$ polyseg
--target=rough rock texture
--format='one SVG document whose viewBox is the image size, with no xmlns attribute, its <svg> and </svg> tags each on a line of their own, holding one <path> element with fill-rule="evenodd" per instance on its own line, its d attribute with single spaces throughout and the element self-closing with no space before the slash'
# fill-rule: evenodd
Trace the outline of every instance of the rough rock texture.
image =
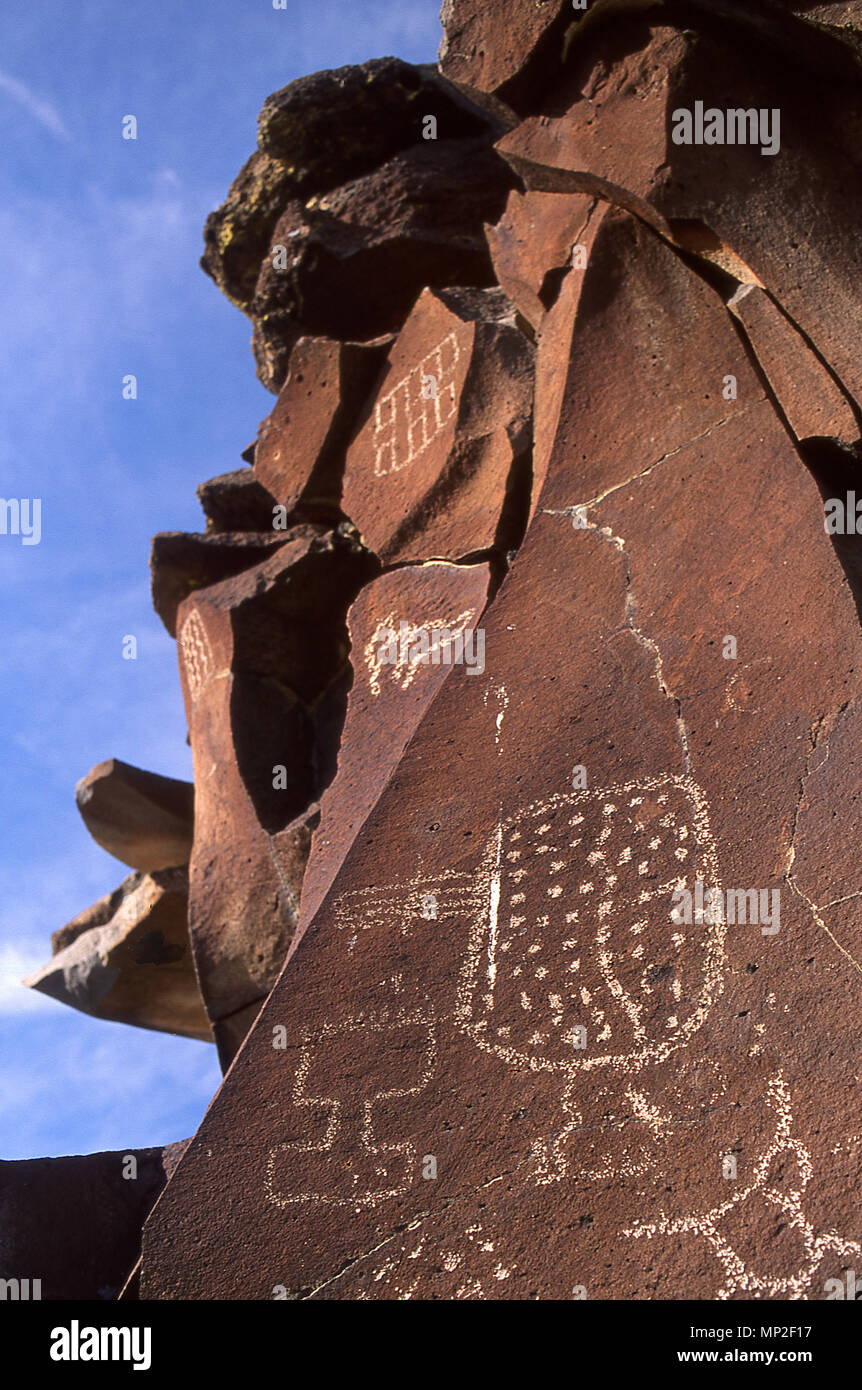
<svg viewBox="0 0 862 1390">
<path fill-rule="evenodd" d="M 254 323 L 253 345 L 261 381 L 277 392 L 285 377 L 287 354 L 300 334 L 370 340 L 400 328 L 423 286 L 489 286 L 494 280 L 482 224 L 499 216 L 513 181 L 511 172 L 485 139 L 430 142 L 399 154 L 378 169 L 304 203 L 292 199 L 275 225 L 268 256 L 263 260 L 249 311 Z"/>
<path fill-rule="evenodd" d="M 253 347 L 261 380 L 276 393 L 284 381 L 290 349 L 301 334 L 362 339 L 397 330 L 424 285 L 486 285 L 493 282 L 481 228 L 483 220 L 496 217 L 509 177 L 489 145 L 511 122 L 511 113 L 463 93 L 433 70 L 389 58 L 302 78 L 266 99 L 259 123 L 259 146 L 232 186 L 225 204 L 206 221 L 203 266 L 229 298 L 253 318 Z"/>
<path fill-rule="evenodd" d="M 499 290 L 427 292 L 422 295 L 393 348 L 376 389 L 368 417 L 347 455 L 342 505 L 368 545 L 386 564 L 435 558 L 455 560 L 479 551 L 513 549 L 522 539 L 529 505 L 534 371 L 534 350 L 517 323 L 513 307 Z"/>
<path fill-rule="evenodd" d="M 198 976 L 209 1017 L 216 1022 L 265 997 L 277 975 L 298 920 L 299 893 L 309 842 L 308 814 L 332 772 L 333 702 L 343 702 L 347 655 L 346 610 L 364 580 L 376 571 L 373 559 L 350 536 L 303 528 L 288 533 L 284 545 L 268 560 L 241 575 L 207 587 L 182 602 L 177 619 L 181 674 L 195 771 L 195 841 L 190 864 L 189 926 Z"/>
<path fill-rule="evenodd" d="M 266 1297 L 277 1282 L 293 1297 L 565 1297 L 582 1285 L 592 1298 L 813 1296 L 860 1246 L 862 1219 L 841 1194 L 852 1192 L 858 1125 L 852 1016 L 857 974 L 823 931 L 817 915 L 842 884 L 834 868 L 816 886 L 795 835 L 825 708 L 848 730 L 860 691 L 860 633 L 852 594 L 821 526 L 818 489 L 774 413 L 719 296 L 648 229 L 621 212 L 604 220 L 585 276 L 560 420 L 540 505 L 524 546 L 486 618 L 488 666 L 481 682 L 453 668 L 283 974 L 145 1235 L 143 1288 L 167 1297 Z M 781 893 L 781 928 L 672 920 L 674 889 L 762 887 Z M 214 1152 L 237 1200 L 230 1209 L 201 1197 Z M 757 543 L 765 512 L 776 556 L 793 555 L 793 566 L 776 565 Z M 809 1083 L 815 1066 L 833 1100 L 827 1117 Z M 800 649 L 810 594 L 821 612 Z M 226 1243 L 243 1248 L 228 1270 L 217 1253 Z M 722 376 L 737 376 L 737 399 L 722 400 Z M 721 655 L 726 632 L 740 645 L 736 663 Z M 625 395 L 608 388 L 625 373 Z M 819 1042 L 828 1027 L 829 1063 Z"/>
<path fill-rule="evenodd" d="M 341 343 L 328 338 L 302 338 L 297 341 L 287 358 L 287 374 L 274 409 L 261 424 L 254 451 L 254 475 L 277 500 L 291 519 L 303 515 L 322 520 L 339 516 L 347 447 L 385 356 L 389 338 L 378 344 Z"/>
<path fill-rule="evenodd" d="M 188 863 L 192 845 L 194 796 L 193 785 L 136 768 L 117 759 L 111 759 L 97 765 L 76 785 L 76 803 L 89 832 L 101 847 L 134 869 L 148 871 L 171 868 Z"/>
<path fill-rule="evenodd" d="M 246 467 L 209 480 L 198 487 L 197 494 L 207 519 L 207 531 L 221 534 L 247 531 L 254 532 L 266 532 L 273 527 L 275 501 L 250 468 Z"/>
<path fill-rule="evenodd" d="M 858 1016 L 862 999 L 858 766 L 862 752 L 862 551 L 855 528 L 823 524 L 862 495 L 861 5 L 784 0 L 593 0 L 589 3 L 446 0 L 440 77 L 390 59 L 299 80 L 264 103 L 258 149 L 207 226 L 205 267 L 252 320 L 259 375 L 279 396 L 240 469 L 201 487 L 207 534 L 156 538 L 153 600 L 177 643 L 195 770 L 189 933 L 207 1016 L 227 1077 L 144 1229 L 140 1296 L 161 1299 L 824 1299 L 828 1281 L 862 1265 Z M 70 1000 L 97 975 L 97 943 L 149 880 L 96 904 L 59 933 L 53 971 Z M 122 797 L 102 819 L 100 843 L 117 843 L 130 814 Z"/>
<path fill-rule="evenodd" d="M 17 1295 L 20 1300 L 112 1300 L 117 1297 L 138 1257 L 142 1224 L 183 1153 L 187 1140 L 161 1148 L 110 1152 L 69 1157 L 0 1162 L 0 1229 L 3 1237 L 0 1258 L 0 1279 L 19 1281 L 5 1296 L 8 1301 Z M 40 1281 L 38 1295 L 34 1281 Z"/>
<path fill-rule="evenodd" d="M 403 752 L 458 655 L 458 640 L 466 641 L 476 669 L 481 664 L 473 633 L 479 626 L 491 582 L 490 566 L 431 563 L 394 569 L 367 585 L 349 611 L 348 624 L 355 676 L 348 703 L 337 776 L 321 800 L 319 826 L 315 829 L 302 889 L 300 932 L 312 921 L 347 852 L 396 769 Z M 423 639 L 428 643 L 427 660 L 416 659 L 421 654 Z M 380 737 L 381 727 L 387 730 L 385 742 Z"/>
<path fill-rule="evenodd" d="M 116 891 L 54 935 L 55 953 L 50 963 L 24 981 L 28 986 L 93 1016 L 180 1035 L 212 1041 L 212 1031 L 203 1004 L 193 962 L 188 929 L 188 872 L 184 867 L 132 875 Z"/>
</svg>

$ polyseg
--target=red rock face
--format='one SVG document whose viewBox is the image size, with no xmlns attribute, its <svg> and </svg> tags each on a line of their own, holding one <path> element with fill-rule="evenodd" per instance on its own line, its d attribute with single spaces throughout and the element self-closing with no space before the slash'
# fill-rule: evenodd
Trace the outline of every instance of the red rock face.
<svg viewBox="0 0 862 1390">
<path fill-rule="evenodd" d="M 855 517 L 860 453 L 859 5 L 676 3 L 498 4 L 451 0 L 444 6 L 443 80 L 391 60 L 301 80 L 266 102 L 256 153 L 207 227 L 207 268 L 253 319 L 259 375 L 279 396 L 241 470 L 201 487 L 207 534 L 156 538 L 153 600 L 177 642 L 195 772 L 187 935 L 210 1027 L 229 1074 L 144 1228 L 141 1296 L 164 1299 L 817 1299 L 862 1258 L 857 1020 L 862 956 L 858 860 L 862 554 L 854 525 L 828 530 L 823 514 Z M 159 778 L 95 779 L 105 807 L 87 823 L 102 845 L 131 844 L 143 870 L 175 829 Z M 61 932 L 53 966 L 73 1004 L 81 955 L 97 988 L 100 944 L 141 884 L 84 912 Z M 147 982 L 126 1020 L 160 1027 Z M 437 136 L 416 133 L 420 102 L 438 117 Z"/>
<path fill-rule="evenodd" d="M 302 514 L 331 519 L 339 514 L 347 447 L 383 362 L 388 339 L 383 346 L 343 343 L 324 338 L 300 338 L 289 355 L 287 376 L 274 409 L 261 425 L 254 451 L 254 475 L 291 517 Z"/>
<path fill-rule="evenodd" d="M 456 565 L 439 563 L 394 569 L 366 587 L 349 612 L 348 623 L 355 676 L 344 725 L 337 778 L 321 799 L 321 821 L 313 836 L 310 855 L 302 887 L 300 934 L 310 923 L 332 883 L 349 848 L 397 768 L 401 756 L 446 677 L 465 653 L 480 680 L 484 638 L 476 638 L 491 579 L 488 564 Z"/>
<path fill-rule="evenodd" d="M 453 670 L 425 717 L 259 1019 L 252 1036 L 145 1234 L 144 1288 L 174 1297 L 268 1297 L 279 1284 L 293 1297 L 567 1297 L 583 1286 L 591 1298 L 812 1296 L 860 1247 L 860 1218 L 837 1194 L 852 1189 L 855 1052 L 850 1022 L 857 975 L 818 921 L 840 884 L 840 869 L 800 883 L 799 843 L 823 709 L 853 708 L 859 697 L 860 632 L 852 593 L 823 529 L 819 491 L 778 420 L 718 295 L 647 229 L 616 214 L 599 231 L 581 293 L 563 402 L 544 489 L 525 544 L 486 618 L 487 669 L 481 682 Z M 780 909 L 754 923 L 674 919 L 676 894 L 759 886 Z M 205 1148 L 219 1153 L 226 1182 L 242 1194 L 229 1214 L 200 1198 Z M 234 1138 L 265 1096 L 278 1096 L 279 1122 L 259 1121 L 252 1164 Z M 261 1234 L 228 1270 L 215 1252 L 250 1228 Z M 834 1101 L 827 1119 L 811 1095 L 809 1076 L 816 1065 Z M 800 647 L 809 594 L 829 608 Z M 828 1065 L 818 1044 L 826 1007 L 832 1049 Z M 771 554 L 759 543 L 764 517 L 770 518 Z M 722 399 L 725 376 L 736 376 L 736 399 Z M 809 994 L 814 969 L 827 994 Z M 817 1008 L 819 1027 L 798 1028 Z"/>
<path fill-rule="evenodd" d="M 386 563 L 438 558 L 455 560 L 494 547 L 504 551 L 521 541 L 529 497 L 534 353 L 516 322 L 511 304 L 498 292 L 424 292 L 390 354 L 365 423 L 347 455 L 342 505 L 369 546 Z"/>
<path fill-rule="evenodd" d="M 277 974 L 298 921 L 300 888 L 311 834 L 306 814 L 321 790 L 320 769 L 326 764 L 324 711 L 328 692 L 338 685 L 348 653 L 344 620 L 349 602 L 373 566 L 359 547 L 339 536 L 313 536 L 301 531 L 267 562 L 234 579 L 207 588 L 182 603 L 178 616 L 178 646 L 196 778 L 195 841 L 190 864 L 189 922 L 196 967 L 209 1017 L 217 1023 L 265 997 Z"/>
</svg>

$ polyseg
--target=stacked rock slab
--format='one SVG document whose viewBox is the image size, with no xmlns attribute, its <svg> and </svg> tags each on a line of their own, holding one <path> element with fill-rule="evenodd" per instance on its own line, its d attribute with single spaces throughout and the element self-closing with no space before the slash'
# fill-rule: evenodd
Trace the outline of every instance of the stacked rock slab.
<svg viewBox="0 0 862 1390">
<path fill-rule="evenodd" d="M 285 972 L 145 1235 L 144 1288 L 168 1297 L 339 1297 L 565 1297 L 582 1286 L 594 1297 L 811 1296 L 859 1250 L 862 1224 L 848 1200 L 857 1161 L 852 1026 L 857 972 L 823 932 L 800 878 L 796 822 L 825 710 L 851 724 L 858 697 L 859 632 L 852 595 L 822 529 L 817 488 L 772 411 L 718 296 L 629 216 L 612 215 L 599 235 L 585 278 L 564 409 L 538 514 L 510 575 L 486 619 L 487 679 L 473 684 L 461 669 L 449 675 Z M 783 889 L 780 931 L 671 920 L 672 891 L 754 884 Z M 628 393 L 584 419 L 578 392 L 600 402 L 603 377 L 627 366 Z M 212 1156 L 237 1198 L 229 1216 L 201 1196 Z M 809 1090 L 825 1027 L 830 1039 L 828 1118 Z M 765 509 L 778 554 L 793 546 L 793 569 L 754 559 Z M 825 608 L 801 651 L 795 640 L 813 592 Z M 657 401 L 673 400 L 660 445 L 649 430 Z M 661 561 L 670 547 L 690 579 L 682 593 Z M 724 632 L 734 631 L 742 658 L 734 668 L 722 658 Z M 726 404 L 714 383 L 733 370 L 739 397 Z M 227 1240 L 242 1249 L 229 1270 L 217 1254 Z M 435 915 L 423 915 L 415 882 L 435 898 Z M 697 324 L 697 349 L 679 333 L 679 323 Z M 277 1099 L 273 1125 L 255 1098 Z M 627 266 L 609 297 L 609 269 Z M 819 885 L 825 906 L 836 881 Z M 601 1252 L 623 1247 L 611 1267 Z"/>
<path fill-rule="evenodd" d="M 349 536 L 298 527 L 270 559 L 240 575 L 196 592 L 179 605 L 177 624 L 180 665 L 195 771 L 195 838 L 190 865 L 189 927 L 201 991 L 225 1061 L 233 1055 L 230 1044 L 221 1042 L 218 1024 L 264 998 L 277 975 L 298 922 L 300 888 L 309 845 L 309 814 L 331 772 L 331 745 L 343 716 L 347 654 L 345 618 L 350 601 L 375 568 L 373 558 Z"/>
<path fill-rule="evenodd" d="M 587 5 L 445 0 L 439 73 L 389 59 L 300 79 L 264 103 L 255 152 L 206 226 L 204 268 L 251 319 L 258 375 L 279 397 L 239 468 L 201 485 L 206 533 L 155 538 L 153 601 L 177 644 L 195 773 L 188 921 L 165 946 L 193 955 L 203 1020 L 230 1072 L 144 1228 L 140 1296 L 167 1299 L 813 1299 L 862 1258 L 857 1018 L 862 970 L 856 767 L 860 754 L 862 559 L 855 534 L 827 534 L 823 505 L 854 490 L 862 457 L 858 214 L 862 5 L 776 0 L 594 0 Z M 43 987 L 83 1008 L 147 923 L 143 906 L 124 937 L 124 903 L 149 904 L 161 869 L 127 857 L 142 820 L 153 844 L 169 835 L 162 798 L 119 767 L 94 793 L 88 828 L 142 873 L 60 932 Z"/>
<path fill-rule="evenodd" d="M 414 652 L 380 708 L 397 761 L 360 787 L 369 704 L 383 697 L 381 626 L 403 607 L 409 567 L 379 578 L 350 614 L 355 682 L 339 773 L 319 829 L 322 872 L 280 978 L 145 1232 L 142 1290 L 160 1298 L 815 1298 L 862 1254 L 862 1223 L 853 1194 L 862 1148 L 856 1091 L 860 959 L 853 876 L 843 870 L 856 820 L 850 770 L 858 756 L 861 654 L 856 575 L 846 549 L 825 534 L 822 499 L 831 448 L 854 458 L 859 404 L 850 267 L 855 253 L 854 156 L 840 118 L 862 70 L 850 39 L 777 5 L 696 4 L 639 6 L 596 0 L 588 20 L 549 5 L 513 28 L 477 0 L 445 6 L 447 74 L 510 101 L 523 119 L 498 142 L 521 182 L 487 234 L 497 275 L 537 348 L 531 518 L 524 542 L 483 616 L 484 671 L 452 666 L 415 720 L 425 665 Z M 782 148 L 676 146 L 670 137 L 673 110 L 695 101 L 783 111 Z M 825 128 L 797 117 L 798 71 L 829 115 Z M 348 455 L 370 479 L 374 415 Z M 766 74 L 739 44 L 742 34 L 775 50 Z M 214 1173 L 236 1200 L 209 1198 Z M 794 395 L 790 363 L 808 386 Z"/>
<path fill-rule="evenodd" d="M 32 988 L 96 1017 L 212 1042 L 212 1029 L 203 1005 L 193 960 L 188 927 L 188 868 L 180 867 L 132 875 L 114 892 L 55 934 L 55 953 L 50 963 L 24 981 Z"/>
<path fill-rule="evenodd" d="M 55 1158 L 0 1162 L 0 1229 L 3 1235 L 0 1278 L 6 1280 L 3 1297 L 6 1301 L 61 1300 L 111 1301 L 117 1298 L 139 1256 L 141 1225 L 182 1155 L 185 1141 L 165 1147 Z"/>
</svg>

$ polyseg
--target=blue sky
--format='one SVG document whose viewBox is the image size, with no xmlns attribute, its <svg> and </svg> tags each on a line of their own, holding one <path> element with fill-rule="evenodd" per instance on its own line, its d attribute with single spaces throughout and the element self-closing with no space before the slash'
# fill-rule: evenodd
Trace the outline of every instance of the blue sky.
<svg viewBox="0 0 862 1390">
<path fill-rule="evenodd" d="M 415 62 L 434 61 L 440 34 L 438 0 L 294 0 L 282 12 L 268 0 L 39 0 L 3 0 L 0 38 L 0 497 L 42 498 L 42 540 L 37 546 L 0 534 L 0 592 L 3 596 L 0 665 L 0 1159 L 169 1143 L 194 1131 L 220 1078 L 212 1046 L 90 1019 L 21 987 L 20 978 L 50 958 L 50 933 L 120 882 L 128 871 L 89 840 L 74 804 L 74 784 L 95 763 L 111 755 L 170 776 L 192 777 L 173 644 L 152 611 L 147 566 L 151 535 L 160 530 L 202 530 L 196 483 L 234 467 L 274 400 L 255 380 L 248 322 L 198 269 L 204 221 L 254 147 L 257 113 L 267 94 L 304 73 L 392 53 Z M 122 400 L 122 377 L 138 376 L 138 400 Z M 122 117 L 137 116 L 138 140 L 121 139 Z M 138 660 L 121 659 L 126 634 L 138 637 Z"/>
</svg>

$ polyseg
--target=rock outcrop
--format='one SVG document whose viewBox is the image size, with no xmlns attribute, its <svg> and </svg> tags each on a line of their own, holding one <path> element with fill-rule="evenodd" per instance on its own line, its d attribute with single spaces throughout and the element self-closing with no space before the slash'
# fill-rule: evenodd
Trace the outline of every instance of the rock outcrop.
<svg viewBox="0 0 862 1390">
<path fill-rule="evenodd" d="M 113 762 L 90 773 L 82 814 L 96 840 L 141 873 L 59 933 L 54 961 L 29 983 L 101 1016 L 215 1039 L 227 1077 L 144 1227 L 139 1294 L 152 1299 L 812 1299 L 862 1257 L 857 1019 L 862 969 L 856 763 L 862 751 L 862 568 L 854 504 L 862 452 L 860 116 L 862 6 L 757 0 L 594 0 L 590 5 L 445 0 L 440 71 L 389 59 L 301 79 L 265 101 L 255 152 L 206 226 L 204 268 L 251 321 L 258 376 L 278 397 L 239 467 L 200 486 L 206 532 L 155 538 L 153 601 L 177 647 L 195 773 L 192 792 Z M 172 896 L 170 931 L 155 921 Z"/>
</svg>

